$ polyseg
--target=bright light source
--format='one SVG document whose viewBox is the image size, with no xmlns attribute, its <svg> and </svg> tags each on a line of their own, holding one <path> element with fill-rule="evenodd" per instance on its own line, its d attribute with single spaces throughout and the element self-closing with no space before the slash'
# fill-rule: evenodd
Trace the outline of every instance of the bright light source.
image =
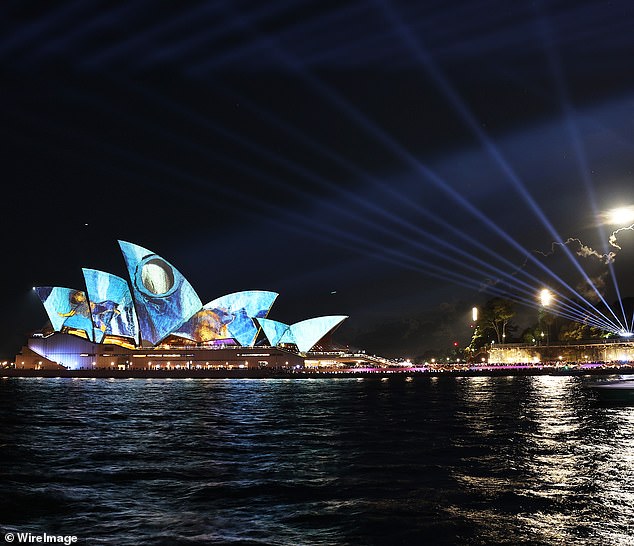
<svg viewBox="0 0 634 546">
<path fill-rule="evenodd" d="M 472 310 L 472 320 L 475 322 L 477 322 L 478 318 L 478 309 L 477 307 L 473 307 Z"/>
<path fill-rule="evenodd" d="M 619 332 L 619 336 L 624 337 L 632 337 L 634 334 L 633 332 L 631 332 L 623 330 Z"/>
<path fill-rule="evenodd" d="M 634 206 L 628 206 L 626 207 L 620 207 L 612 209 L 607 213 L 607 221 L 609 224 L 623 226 L 627 225 L 628 226 L 634 224 Z"/>
<path fill-rule="evenodd" d="M 547 289 L 543 289 L 540 293 L 540 300 L 541 304 L 543 307 L 547 307 L 552 303 L 553 297 L 552 293 L 551 291 Z"/>
</svg>

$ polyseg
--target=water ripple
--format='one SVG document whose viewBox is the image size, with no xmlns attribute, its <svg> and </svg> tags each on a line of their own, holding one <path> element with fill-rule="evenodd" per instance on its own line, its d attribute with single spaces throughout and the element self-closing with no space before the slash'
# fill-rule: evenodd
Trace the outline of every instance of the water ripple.
<svg viewBox="0 0 634 546">
<path fill-rule="evenodd" d="M 3 425 L 0 429 L 0 511 L 3 531 L 78 535 L 81 544 L 153 545 L 204 544 L 256 545 L 541 544 L 632 545 L 634 513 L 634 407 L 600 407 L 584 387 L 584 378 L 539 376 L 508 378 L 454 378 L 285 380 L 128 380 L 13 379 L 0 382 Z"/>
</svg>

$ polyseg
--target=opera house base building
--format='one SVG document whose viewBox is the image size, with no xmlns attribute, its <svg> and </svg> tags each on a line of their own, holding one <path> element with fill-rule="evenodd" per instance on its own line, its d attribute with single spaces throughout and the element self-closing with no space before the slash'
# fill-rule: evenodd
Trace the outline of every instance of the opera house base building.
<svg viewBox="0 0 634 546">
<path fill-rule="evenodd" d="M 260 290 L 242 291 L 219 297 L 204 305 L 191 285 L 173 265 L 151 251 L 132 243 L 119 241 L 130 281 L 107 272 L 83 268 L 85 287 L 71 288 L 48 286 L 34 288 L 51 322 L 44 330 L 33 334 L 14 360 L 14 371 L 83 372 L 99 371 L 136 372 L 190 372 L 195 375 L 207 371 L 303 369 L 314 367 L 338 368 L 363 365 L 386 366 L 386 359 L 332 349 L 332 334 L 348 316 L 341 315 L 316 317 L 290 324 L 269 318 L 269 313 L 278 293 Z"/>
<path fill-rule="evenodd" d="M 34 336 L 16 357 L 15 369 L 56 370 L 62 369 L 75 370 L 186 370 L 234 369 L 287 368 L 303 367 L 306 361 L 301 355 L 285 349 L 273 347 L 250 347 L 230 346 L 206 347 L 186 346 L 168 343 L 148 349 L 139 348 L 115 344 L 97 344 L 65 333 L 55 333 L 46 337 Z"/>
</svg>

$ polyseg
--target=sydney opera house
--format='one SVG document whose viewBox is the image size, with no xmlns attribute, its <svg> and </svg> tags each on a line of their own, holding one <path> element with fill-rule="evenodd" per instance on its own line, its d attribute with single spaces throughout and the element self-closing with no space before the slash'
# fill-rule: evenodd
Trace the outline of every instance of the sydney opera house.
<svg viewBox="0 0 634 546">
<path fill-rule="evenodd" d="M 194 288 L 173 265 L 153 252 L 135 244 L 119 241 L 130 281 L 113 274 L 93 269 L 82 269 L 86 289 L 51 286 L 34 287 L 50 321 L 46 328 L 33 334 L 15 358 L 15 369 L 57 369 L 84 370 L 106 368 L 121 370 L 191 369 L 285 367 L 300 367 L 334 363 L 349 360 L 329 346 L 330 336 L 347 317 L 342 315 L 317 317 L 289 324 L 268 317 L 278 294 L 270 291 L 256 290 L 237 292 L 221 296 L 203 305 Z"/>
</svg>

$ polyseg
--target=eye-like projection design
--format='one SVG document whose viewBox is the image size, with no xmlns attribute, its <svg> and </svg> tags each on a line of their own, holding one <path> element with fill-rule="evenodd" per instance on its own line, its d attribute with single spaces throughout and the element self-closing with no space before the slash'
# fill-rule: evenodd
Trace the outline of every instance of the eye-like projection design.
<svg viewBox="0 0 634 546">
<path fill-rule="evenodd" d="M 149 258 L 140 264 L 141 280 L 140 288 L 149 295 L 154 296 L 158 295 L 165 296 L 169 294 L 175 288 L 174 275 L 172 268 L 167 262 L 159 258 Z"/>
<path fill-rule="evenodd" d="M 123 241 L 119 241 L 132 284 L 132 293 L 135 301 L 141 337 L 141 344 L 153 346 L 176 330 L 202 308 L 202 304 L 194 289 L 181 273 L 168 262 L 154 253 L 138 245 Z"/>
</svg>

